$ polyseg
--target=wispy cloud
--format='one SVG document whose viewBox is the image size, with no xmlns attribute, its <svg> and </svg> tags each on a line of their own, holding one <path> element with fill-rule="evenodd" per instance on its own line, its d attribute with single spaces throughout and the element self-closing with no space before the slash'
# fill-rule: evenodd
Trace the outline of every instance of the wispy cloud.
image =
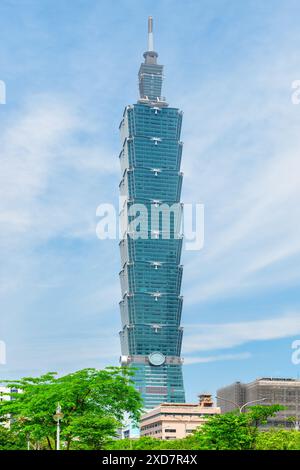
<svg viewBox="0 0 300 470">
<path fill-rule="evenodd" d="M 184 364 L 188 365 L 195 364 L 207 363 L 216 362 L 242 360 L 248 359 L 251 357 L 251 353 L 245 352 L 244 353 L 228 354 L 217 355 L 211 356 L 200 356 L 192 357 L 194 356 L 189 356 L 184 359 Z"/>
<path fill-rule="evenodd" d="M 184 350 L 185 354 L 195 353 L 200 351 L 219 350 L 231 348 L 255 341 L 271 340 L 294 336 L 300 333 L 300 312 L 296 312 L 276 317 L 254 321 L 230 323 L 206 324 L 199 324 L 187 325 L 185 328 L 185 333 Z"/>
<path fill-rule="evenodd" d="M 112 160 L 109 150 L 105 150 L 99 143 L 93 141 L 94 136 L 86 119 L 79 117 L 77 108 L 52 95 L 30 96 L 26 106 L 19 109 L 3 129 L 0 139 L 1 153 L 0 191 L 1 207 L 0 217 L 1 237 L 6 241 L 11 237 L 46 237 L 50 238 L 63 233 L 79 235 L 95 229 L 91 227 L 97 202 L 92 203 L 87 183 L 76 187 L 76 180 L 86 178 L 94 181 L 101 168 L 101 175 L 114 173 L 117 168 L 117 159 Z M 104 185 L 99 190 L 99 197 L 103 193 Z"/>
<path fill-rule="evenodd" d="M 185 284 L 186 302 L 191 304 L 218 297 L 238 296 L 242 293 L 269 288 L 270 283 L 283 285 L 287 278 L 293 283 L 300 281 L 300 272 L 294 272 L 294 280 L 288 273 L 297 265 L 300 254 L 300 183 L 299 136 L 300 114 L 290 100 L 290 77 L 295 69 L 293 53 L 288 60 L 285 52 L 278 50 L 275 65 L 256 63 L 256 76 L 249 74 L 251 64 L 243 64 L 235 76 L 228 77 L 198 92 L 193 90 L 193 98 L 189 95 L 181 103 L 186 112 L 186 141 L 184 162 L 185 172 L 184 196 L 186 201 L 200 201 L 205 204 L 205 245 L 202 253 L 185 254 Z M 274 75 L 276 70 L 276 82 L 266 83 L 266 74 Z M 242 74 L 244 78 L 244 87 L 239 87 L 237 81 Z M 212 88 L 219 90 L 216 95 L 211 93 Z M 278 69 L 278 64 L 284 61 L 282 69 Z M 267 275 L 260 276 L 267 269 Z"/>
</svg>

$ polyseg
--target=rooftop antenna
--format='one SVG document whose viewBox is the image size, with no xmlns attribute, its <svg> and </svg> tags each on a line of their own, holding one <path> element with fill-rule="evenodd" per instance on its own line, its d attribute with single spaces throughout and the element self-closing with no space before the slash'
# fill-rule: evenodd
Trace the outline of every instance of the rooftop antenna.
<svg viewBox="0 0 300 470">
<path fill-rule="evenodd" d="M 154 17 L 150 16 L 148 18 L 148 51 L 154 51 L 154 47 L 153 32 L 153 18 Z"/>
</svg>

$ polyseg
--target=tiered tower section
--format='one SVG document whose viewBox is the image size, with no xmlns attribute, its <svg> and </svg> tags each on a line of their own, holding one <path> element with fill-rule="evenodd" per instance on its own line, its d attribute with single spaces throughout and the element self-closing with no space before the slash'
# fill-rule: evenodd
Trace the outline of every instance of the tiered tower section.
<svg viewBox="0 0 300 470">
<path fill-rule="evenodd" d="M 154 230 L 151 215 L 152 208 L 173 207 L 177 206 L 181 209 L 180 200 L 182 181 L 180 169 L 182 150 L 180 138 L 182 119 L 182 113 L 176 108 L 170 108 L 161 94 L 163 75 L 163 66 L 157 64 L 158 55 L 153 49 L 152 17 L 148 20 L 148 51 L 144 53 L 145 62 L 141 64 L 139 72 L 139 82 L 140 98 L 137 104 L 126 107 L 120 126 L 121 137 L 123 146 L 120 155 L 122 178 L 120 185 L 120 192 L 124 202 L 125 226 L 120 244 L 122 268 L 120 278 L 123 299 L 120 303 L 122 326 L 120 334 L 122 355 L 121 360 L 122 365 L 135 367 L 134 381 L 144 400 L 145 409 L 153 408 L 162 402 L 184 402 L 185 398 L 183 386 L 181 348 L 183 331 L 181 326 L 182 298 L 180 294 L 182 275 L 182 267 L 180 263 L 182 244 L 180 227 L 174 211 L 170 218 L 171 228 L 169 236 L 166 236 L 164 223 L 160 217 L 158 228 Z M 129 228 L 133 217 L 128 215 L 136 203 L 146 208 L 148 213 L 140 225 L 138 236 L 133 236 Z"/>
</svg>

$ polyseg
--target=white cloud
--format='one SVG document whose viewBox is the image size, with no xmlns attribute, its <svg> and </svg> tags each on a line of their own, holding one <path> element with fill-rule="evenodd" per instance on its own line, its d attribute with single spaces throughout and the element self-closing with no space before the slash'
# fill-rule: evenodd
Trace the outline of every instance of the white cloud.
<svg viewBox="0 0 300 470">
<path fill-rule="evenodd" d="M 90 329 L 84 330 L 82 327 L 80 333 L 65 335 L 67 333 L 42 331 L 38 336 L 29 333 L 27 337 L 23 338 L 21 342 L 17 342 L 12 349 L 9 342 L 7 345 L 7 364 L 1 367 L 2 371 L 2 375 L 8 376 L 25 367 L 25 363 L 27 368 L 20 372 L 20 375 L 29 374 L 38 375 L 50 371 L 56 371 L 61 374 L 68 373 L 72 370 L 76 370 L 88 367 L 103 368 L 109 365 L 118 365 L 118 361 L 119 339 L 114 330 L 110 328 L 99 328 L 92 331 Z"/>
<path fill-rule="evenodd" d="M 250 76 L 245 67 L 233 77 L 227 77 L 217 83 L 211 83 L 200 92 L 195 90 L 181 103 L 185 113 L 185 142 L 183 164 L 185 175 L 183 188 L 185 201 L 202 202 L 205 206 L 205 243 L 202 252 L 184 253 L 184 264 L 185 302 L 192 304 L 209 299 L 228 296 L 235 297 L 246 291 L 267 289 L 271 283 L 283 285 L 286 281 L 289 272 L 298 262 L 296 257 L 300 255 L 300 180 L 299 137 L 300 111 L 290 103 L 290 68 L 281 68 L 276 83 L 266 83 L 264 65 L 260 65 L 255 76 Z M 238 82 L 242 74 L 246 77 L 242 88 Z M 292 282 L 300 281 L 300 270 Z M 218 89 L 216 97 L 208 90 Z M 271 77 L 275 73 L 270 66 L 268 71 Z M 293 69 L 293 61 L 286 65 Z M 267 274 L 261 275 L 267 269 Z"/>
<path fill-rule="evenodd" d="M 195 353 L 199 351 L 218 350 L 231 348 L 254 341 L 271 340 L 294 336 L 300 333 L 300 314 L 298 312 L 261 320 L 235 323 L 205 324 L 195 324 L 185 326 L 184 347 L 184 354 Z"/>
<path fill-rule="evenodd" d="M 252 355 L 247 352 L 243 352 L 245 353 L 227 354 L 202 357 L 198 357 L 189 356 L 184 359 L 184 364 L 187 365 L 203 363 L 209 363 L 213 362 L 237 360 L 242 360 L 249 359 Z"/>
<path fill-rule="evenodd" d="M 61 99 L 50 96 L 31 97 L 24 108 L 18 110 L 4 127 L 0 139 L 1 156 L 0 193 L 1 206 L 0 217 L 1 238 L 4 239 L 4 246 L 12 237 L 49 238 L 64 233 L 81 237 L 94 232 L 94 227 L 91 227 L 95 210 L 99 201 L 92 202 L 89 185 L 100 174 L 103 182 L 99 187 L 99 199 L 105 188 L 106 181 L 103 176 L 117 171 L 117 157 L 102 147 L 99 141 L 95 141 L 93 131 L 95 125 L 86 118 L 79 117 L 77 109 Z M 78 134 L 84 134 L 82 141 Z M 76 186 L 76 180 L 83 183 Z"/>
</svg>

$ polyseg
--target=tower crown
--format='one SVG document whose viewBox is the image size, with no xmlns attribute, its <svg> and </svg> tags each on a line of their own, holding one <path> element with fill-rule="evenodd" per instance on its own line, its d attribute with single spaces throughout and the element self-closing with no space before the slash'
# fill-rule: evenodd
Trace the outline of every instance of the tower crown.
<svg viewBox="0 0 300 470">
<path fill-rule="evenodd" d="M 149 16 L 148 21 L 148 51 L 154 51 L 154 46 L 153 29 L 153 20 L 152 16 Z"/>
<path fill-rule="evenodd" d="M 141 64 L 138 76 L 139 76 L 139 85 L 140 99 L 144 102 L 163 102 L 164 100 L 161 96 L 161 92 L 163 76 L 163 66 L 156 63 L 158 55 L 154 50 L 153 23 L 153 18 L 150 16 L 148 19 L 148 50 L 144 52 L 143 56 L 145 60 L 144 63 Z"/>
</svg>

